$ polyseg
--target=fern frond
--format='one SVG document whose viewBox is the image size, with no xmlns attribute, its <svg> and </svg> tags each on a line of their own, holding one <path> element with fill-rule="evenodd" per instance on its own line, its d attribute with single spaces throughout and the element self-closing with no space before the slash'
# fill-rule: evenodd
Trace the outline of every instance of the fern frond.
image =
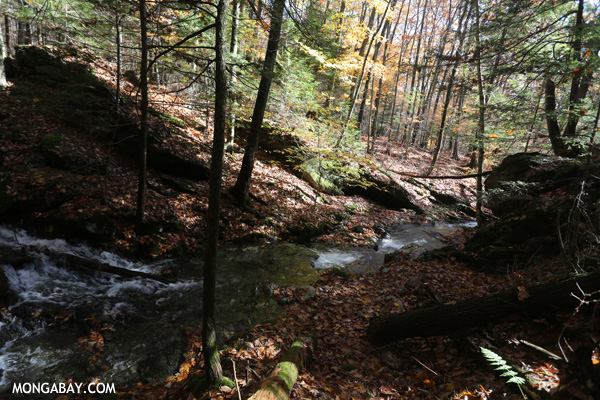
<svg viewBox="0 0 600 400">
<path fill-rule="evenodd" d="M 506 382 L 509 383 L 513 383 L 517 385 L 520 391 L 523 398 L 525 399 L 527 398 L 523 392 L 521 385 L 526 383 L 525 379 L 519 376 L 517 372 L 513 370 L 511 366 L 499 355 L 488 349 L 481 347 L 480 348 L 483 355 L 488 361 L 490 365 L 497 366 L 496 371 L 505 371 L 499 376 L 505 378 L 509 377 Z"/>
</svg>

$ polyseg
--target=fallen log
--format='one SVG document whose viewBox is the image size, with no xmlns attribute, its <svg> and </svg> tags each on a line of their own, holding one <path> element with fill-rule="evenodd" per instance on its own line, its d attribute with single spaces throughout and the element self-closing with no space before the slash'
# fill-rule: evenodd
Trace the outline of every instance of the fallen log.
<svg viewBox="0 0 600 400">
<path fill-rule="evenodd" d="M 116 267 L 96 260 L 88 259 L 69 254 L 62 254 L 58 255 L 55 255 L 58 260 L 64 260 L 63 266 L 69 269 L 88 274 L 92 274 L 96 272 L 103 272 L 127 278 L 137 278 L 137 277 L 149 279 L 164 283 L 170 283 L 171 280 L 162 276 L 145 272 L 126 269 L 127 268 Z"/>
<path fill-rule="evenodd" d="M 472 298 L 449 305 L 445 305 L 411 311 L 398 314 L 393 314 L 373 319 L 370 323 L 366 336 L 374 345 L 382 345 L 398 340 L 412 337 L 446 335 L 473 327 L 504 322 L 516 318 L 533 318 L 537 316 L 563 312 L 574 311 L 580 302 L 571 293 L 581 296 L 581 291 L 588 293 L 597 292 L 600 288 L 600 272 L 594 272 L 589 274 L 557 282 L 553 282 L 529 287 L 522 287 L 518 290 L 508 290 L 495 295 L 477 298 Z"/>
<path fill-rule="evenodd" d="M 307 349 L 310 347 L 311 340 L 303 337 L 295 340 L 288 351 L 283 356 L 281 360 L 264 380 L 261 384 L 261 388 L 250 397 L 249 400 L 284 400 L 288 399 L 299 372 L 307 361 L 308 355 Z"/>
</svg>

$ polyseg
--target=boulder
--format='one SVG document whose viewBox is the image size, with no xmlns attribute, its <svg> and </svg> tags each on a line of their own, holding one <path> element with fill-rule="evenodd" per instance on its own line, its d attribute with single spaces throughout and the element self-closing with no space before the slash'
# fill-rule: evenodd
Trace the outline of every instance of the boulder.
<svg viewBox="0 0 600 400">
<path fill-rule="evenodd" d="M 492 189 L 505 188 L 512 182 L 520 181 L 523 182 L 540 182 L 545 177 L 538 173 L 544 170 L 543 165 L 548 162 L 552 158 L 535 152 L 533 153 L 519 153 L 508 156 L 496 167 L 492 171 L 485 181 L 485 190 L 488 191 Z M 553 175 L 551 171 L 548 175 Z"/>
<path fill-rule="evenodd" d="M 385 254 L 384 259 L 384 263 L 395 261 L 399 261 L 405 258 L 409 258 L 415 260 L 421 259 L 426 260 L 430 257 L 430 252 L 424 247 L 415 243 L 412 243 L 400 249 L 390 253 Z"/>
<path fill-rule="evenodd" d="M 331 195 L 359 195 L 379 203 L 384 206 L 395 210 L 410 209 L 420 212 L 422 211 L 415 203 L 408 192 L 393 180 L 385 181 L 375 177 L 358 163 L 353 161 L 348 161 L 336 154 L 331 155 L 325 154 L 319 155 L 310 151 L 305 143 L 293 134 L 285 133 L 269 127 L 263 127 L 260 138 L 259 145 L 261 156 L 265 156 L 275 161 L 309 183 L 313 188 Z M 238 131 L 238 136 L 243 138 L 247 136 L 249 129 L 242 126 Z"/>
<path fill-rule="evenodd" d="M 148 149 L 148 165 L 160 171 L 171 175 L 194 180 L 208 180 L 210 176 L 210 167 L 206 165 L 206 163 L 200 160 L 192 160 L 184 158 L 167 150 L 159 148 L 155 146 L 150 146 Z"/>
<path fill-rule="evenodd" d="M 582 182 L 587 166 L 586 160 L 576 160 L 542 155 L 538 153 L 519 153 L 507 157 L 491 173 L 485 184 L 486 189 L 487 205 L 498 219 L 478 228 L 465 244 L 465 251 L 471 255 L 472 265 L 478 269 L 505 273 L 508 267 L 512 270 L 544 258 L 558 256 L 561 251 L 561 242 L 558 235 L 559 227 L 563 236 L 563 245 L 568 235 L 569 225 L 575 209 L 582 211 L 588 217 L 580 219 L 580 224 L 586 224 L 588 228 L 579 227 L 578 242 L 565 244 L 569 246 L 587 246 L 593 242 L 599 226 L 594 226 L 594 222 L 599 220 L 600 209 L 597 205 L 600 198 L 600 181 L 592 177 L 600 174 L 600 162 L 592 161 L 589 166 L 589 178 L 582 192 Z M 580 199 L 575 208 L 574 197 Z"/>
</svg>

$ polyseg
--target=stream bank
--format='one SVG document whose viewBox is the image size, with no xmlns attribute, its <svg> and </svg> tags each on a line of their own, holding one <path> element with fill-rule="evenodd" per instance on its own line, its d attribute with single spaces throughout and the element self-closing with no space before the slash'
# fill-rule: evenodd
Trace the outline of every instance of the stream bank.
<svg viewBox="0 0 600 400">
<path fill-rule="evenodd" d="M 163 260 L 146 263 L 130 261 L 112 253 L 81 244 L 72 244 L 60 239 L 39 239 L 19 229 L 0 227 L 0 246 L 5 254 L 13 253 L 12 262 L 8 256 L 0 269 L 8 288 L 4 295 L 8 303 L 0 316 L 0 392 L 9 390 L 13 382 L 61 381 L 69 378 L 80 383 L 96 378 L 119 385 L 152 381 L 177 373 L 189 334 L 201 327 L 202 263 L 200 259 Z M 311 284 L 320 279 L 320 270 L 335 266 L 344 268 L 350 273 L 366 273 L 383 265 L 384 253 L 417 243 L 431 250 L 444 245 L 444 236 L 460 229 L 461 225 L 439 224 L 402 225 L 390 230 L 379 242 L 379 251 L 369 248 L 327 247 L 323 244 L 308 246 L 279 242 L 263 245 L 225 245 L 220 248 L 217 305 L 218 330 L 221 340 L 235 335 L 250 326 L 275 319 L 282 309 L 273 293 L 278 287 L 291 285 L 305 289 L 305 298 L 319 296 Z M 168 276 L 174 281 L 165 283 L 145 278 L 128 278 L 105 273 L 85 274 L 61 261 L 60 253 L 94 260 L 129 270 Z"/>
</svg>

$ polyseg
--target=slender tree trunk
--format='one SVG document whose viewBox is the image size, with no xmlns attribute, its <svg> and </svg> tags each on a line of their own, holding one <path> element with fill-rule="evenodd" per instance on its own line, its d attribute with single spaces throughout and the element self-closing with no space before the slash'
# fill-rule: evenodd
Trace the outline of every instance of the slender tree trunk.
<svg viewBox="0 0 600 400">
<path fill-rule="evenodd" d="M 4 16 L 4 30 L 5 40 L 4 47 L 6 52 L 6 56 L 10 56 L 14 53 L 14 49 L 12 49 L 11 33 L 11 29 L 10 27 L 11 23 L 10 18 L 6 13 Z"/>
<path fill-rule="evenodd" d="M 577 109 L 582 99 L 579 95 L 580 89 L 580 84 L 582 80 L 583 72 L 583 68 L 579 64 L 572 74 L 571 86 L 569 96 L 569 113 L 563 136 L 568 137 L 572 137 L 576 136 L 576 129 L 579 118 L 579 114 Z M 582 37 L 584 23 L 583 18 L 584 0 L 578 0 L 578 6 L 576 14 L 576 23 L 573 34 L 572 50 L 578 65 L 581 61 Z"/>
<path fill-rule="evenodd" d="M 371 123 L 373 115 L 373 106 L 372 101 L 369 110 L 367 124 L 367 131 L 366 133 L 368 138 L 367 149 L 366 149 L 368 154 L 372 154 L 373 153 L 374 145 L 374 139 L 373 132 L 371 132 Z M 374 79 L 372 79 L 371 82 L 371 86 L 370 90 L 371 94 L 371 99 L 373 99 L 375 95 L 374 90 Z M 370 143 L 369 145 L 369 141 L 370 139 Z"/>
<path fill-rule="evenodd" d="M 545 82 L 545 115 L 548 131 L 549 138 L 555 155 L 562 155 L 566 150 L 566 146 L 561 135 L 561 131 L 556 114 L 556 104 L 555 83 L 550 77 L 546 77 Z"/>
<path fill-rule="evenodd" d="M 366 101 L 368 97 L 368 93 L 369 87 L 371 81 L 372 75 L 371 71 L 368 72 L 367 76 L 361 102 L 357 116 L 357 122 L 360 132 L 362 138 L 363 128 L 363 123 L 364 115 L 366 107 Z"/>
<path fill-rule="evenodd" d="M 462 30 L 464 18 L 468 19 L 468 15 L 470 12 L 470 7 L 467 5 L 459 21 L 458 34 L 458 48 L 455 55 L 456 60 L 453 65 L 449 80 L 443 107 L 440 126 L 436 143 L 430 167 L 425 174 L 430 175 L 435 167 L 442 145 L 447 115 L 449 109 L 456 72 L 460 63 L 462 48 L 465 35 L 463 28 Z"/>
<path fill-rule="evenodd" d="M 369 43 L 363 62 L 359 76 L 356 83 L 356 89 L 352 96 L 348 113 L 343 125 L 342 130 L 335 145 L 338 149 L 344 136 L 352 116 L 354 107 L 358 96 L 366 68 L 366 65 L 368 61 L 370 51 L 374 41 L 381 29 L 383 25 L 390 7 L 392 0 L 389 0 L 385 11 L 382 17 L 377 30 L 373 34 Z"/>
<path fill-rule="evenodd" d="M 275 0 L 273 6 L 272 19 L 262 73 L 261 79 L 252 118 L 250 131 L 240 172 L 235 185 L 232 190 L 233 195 L 243 204 L 249 203 L 249 191 L 256 153 L 258 146 L 260 133 L 268 99 L 270 88 L 272 81 L 279 43 L 285 2 L 285 0 Z"/>
<path fill-rule="evenodd" d="M 121 46 L 122 40 L 121 21 L 120 10 L 120 2 L 121 1 L 117 0 L 115 7 L 115 27 L 116 33 L 115 37 L 116 43 L 117 60 L 116 65 L 117 69 L 116 74 L 115 109 L 119 111 L 120 104 L 121 90 L 121 70 L 122 64 L 121 60 L 122 56 Z"/>
<path fill-rule="evenodd" d="M 226 67 L 227 58 L 226 33 L 228 0 L 220 0 L 217 7 L 215 50 L 215 99 L 214 136 L 211 157 L 211 170 L 209 184 L 209 204 L 207 216 L 207 241 L 205 249 L 203 276 L 203 323 L 202 336 L 203 354 L 206 374 L 211 384 L 216 383 L 222 379 L 222 369 L 216 341 L 215 314 L 216 279 L 217 265 L 217 248 L 219 232 L 220 206 L 223 160 L 226 124 L 226 111 L 228 91 L 228 85 Z"/>
<path fill-rule="evenodd" d="M 374 106 L 374 116 L 372 121 L 371 132 L 373 132 L 374 140 L 376 139 L 376 134 L 378 126 L 379 112 L 380 104 L 382 95 L 383 85 L 383 73 L 379 79 L 377 95 Z M 390 21 L 386 21 L 386 25 L 384 28 L 384 35 L 386 38 L 382 60 L 382 66 L 385 67 L 387 60 L 389 47 L 393 40 L 398 23 L 398 19 L 392 31 Z M 375 148 L 373 143 L 373 150 Z M 394 1 L 394 7 L 396 2 Z"/>
<path fill-rule="evenodd" d="M 367 32 L 369 32 L 373 27 L 375 23 L 376 13 L 377 8 L 373 7 L 369 18 L 368 27 Z M 365 52 L 370 39 L 368 33 L 363 40 L 359 51 L 359 55 L 361 56 L 365 56 Z"/>
<path fill-rule="evenodd" d="M 140 85 L 141 97 L 141 104 L 139 152 L 138 194 L 137 192 L 136 228 L 140 229 L 144 221 L 144 209 L 146 197 L 147 161 L 147 145 L 148 123 L 148 79 L 147 75 L 148 69 L 148 48 L 147 33 L 146 4 L 146 0 L 139 0 L 139 6 L 141 41 Z"/>
<path fill-rule="evenodd" d="M 478 175 L 476 183 L 477 196 L 476 203 L 476 214 L 478 225 L 483 225 L 483 215 L 482 211 L 483 203 L 483 183 L 481 174 L 483 170 L 484 148 L 485 120 L 485 99 L 483 83 L 483 79 L 481 65 L 481 51 L 480 28 L 480 13 L 478 0 L 473 0 L 473 8 L 475 16 L 475 52 L 477 76 L 479 111 L 477 134 L 476 133 L 477 143 L 477 171 Z"/>
<path fill-rule="evenodd" d="M 361 137 L 363 128 L 362 123 L 364 115 L 368 91 L 368 87 L 370 82 L 372 67 L 367 75 L 365 87 L 363 94 L 361 103 L 357 117 L 357 121 L 359 129 L 360 135 Z M 367 58 L 369 54 L 365 55 L 365 51 L 367 50 L 367 46 L 370 42 L 370 36 L 367 34 L 363 40 L 359 52 L 359 56 Z M 371 31 L 376 21 L 376 10 L 377 10 L 374 6 L 372 9 L 367 28 L 367 32 Z M 356 90 L 357 92 L 360 91 L 361 82 L 356 81 L 353 86 L 350 92 L 354 94 Z M 369 3 L 365 2 L 365 6 Z"/>
<path fill-rule="evenodd" d="M 235 60 L 238 53 L 238 45 L 239 23 L 241 4 L 241 0 L 233 0 L 233 9 L 231 27 L 231 38 L 229 51 Z M 226 141 L 226 147 L 232 154 L 234 150 L 235 130 L 236 117 L 235 114 L 235 110 L 237 103 L 235 99 L 232 99 L 230 118 L 229 134 Z M 231 67 L 231 78 L 232 86 L 233 88 L 237 80 L 237 76 L 235 62 Z"/>
<path fill-rule="evenodd" d="M 0 89 L 7 87 L 7 83 L 6 78 L 4 66 L 4 60 L 7 56 L 6 45 L 5 47 L 4 40 L 4 32 L 0 32 Z"/>
<path fill-rule="evenodd" d="M 466 86 L 463 82 L 462 88 L 461 86 L 460 96 L 458 104 L 458 117 L 456 123 L 458 126 L 462 121 L 463 115 L 464 103 L 466 91 Z M 459 146 L 459 138 L 458 133 L 454 139 L 452 150 L 452 159 L 459 160 L 459 154 L 458 150 Z"/>
<path fill-rule="evenodd" d="M 411 111 L 410 120 L 409 124 L 405 128 L 405 135 L 409 135 L 412 134 L 412 142 L 414 145 L 415 137 L 411 132 L 413 128 L 414 124 L 415 117 L 415 113 L 417 106 L 419 97 L 415 91 L 416 75 L 419 68 L 419 59 L 426 16 L 427 14 L 428 0 L 426 0 L 423 9 L 423 14 L 420 25 L 420 30 L 417 41 L 417 46 L 411 76 L 410 92 L 412 97 L 411 102 Z"/>
<path fill-rule="evenodd" d="M 527 152 L 531 138 L 534 136 L 533 133 L 537 119 L 538 114 L 540 107 L 541 100 L 543 96 L 543 92 L 540 91 L 540 95 L 536 104 L 536 108 L 534 113 L 534 117 L 532 118 L 531 127 L 530 127 L 524 150 L 524 152 Z"/>
<path fill-rule="evenodd" d="M 434 103 L 432 102 L 433 94 L 436 90 L 442 68 L 443 61 L 441 57 L 437 57 L 436 64 L 426 97 L 421 110 L 421 115 L 425 115 L 426 112 L 432 117 L 427 120 L 427 122 L 424 127 L 425 131 L 429 132 L 432 121 L 436 111 L 442 90 L 437 90 Z M 442 37 L 439 41 L 437 53 L 441 55 L 443 53 L 447 43 L 449 34 L 452 28 L 455 17 L 461 7 L 457 7 L 455 11 L 452 10 L 453 6 L 452 1 L 449 1 L 448 21 L 446 29 Z M 448 70 L 448 68 L 444 68 L 444 74 L 441 81 L 445 82 Z M 456 43 L 453 41 L 450 54 L 454 54 L 455 52 Z"/>
<path fill-rule="evenodd" d="M 398 61 L 394 87 L 394 92 L 390 116 L 390 130 L 394 130 L 394 122 L 396 111 L 396 106 L 398 90 L 400 75 L 404 53 L 406 47 L 403 42 L 401 46 L 400 52 L 398 54 Z M 408 0 L 407 10 L 402 37 L 404 38 L 406 36 L 408 24 L 408 16 L 410 12 L 411 0 Z M 400 9 L 398 19 L 400 16 L 404 6 L 404 0 Z"/>
</svg>

